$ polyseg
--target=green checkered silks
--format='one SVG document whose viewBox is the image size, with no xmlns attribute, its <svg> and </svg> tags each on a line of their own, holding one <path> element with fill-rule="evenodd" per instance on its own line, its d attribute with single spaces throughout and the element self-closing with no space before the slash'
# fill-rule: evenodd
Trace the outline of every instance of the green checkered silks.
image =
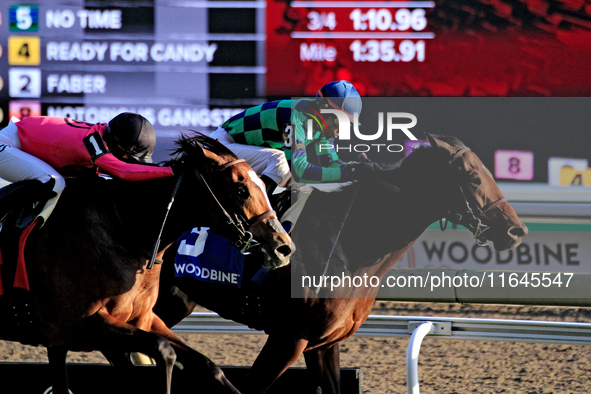
<svg viewBox="0 0 591 394">
<path fill-rule="evenodd" d="M 252 107 L 232 117 L 221 126 L 231 135 L 235 142 L 242 144 L 282 149 L 283 143 L 283 137 L 282 132 L 285 125 L 291 122 L 291 110 L 292 104 L 291 100 L 281 100 Z"/>
<path fill-rule="evenodd" d="M 303 115 L 296 126 L 296 144 L 292 154 L 292 165 L 293 173 L 300 182 L 305 183 L 326 183 L 343 182 L 351 180 L 351 175 L 347 168 L 347 164 L 340 160 L 334 148 L 334 140 L 323 137 L 319 129 L 323 127 L 325 120 L 320 118 L 320 114 L 312 112 L 307 114 L 307 117 Z M 313 133 L 313 138 L 309 139 L 304 128 L 309 119 L 312 119 Z"/>
<path fill-rule="evenodd" d="M 279 149 L 283 149 L 287 160 L 292 165 L 292 172 L 296 180 L 303 183 L 340 182 L 350 180 L 350 173 L 342 169 L 346 164 L 340 160 L 334 149 L 327 149 L 331 142 L 320 136 L 320 132 L 316 129 L 312 140 L 307 138 L 305 127 L 308 119 L 317 117 L 309 109 L 315 103 L 315 99 L 303 99 L 299 100 L 283 100 L 267 103 L 250 108 L 232 117 L 222 125 L 236 143 Z M 283 147 L 283 131 L 285 126 L 290 123 L 294 126 L 295 143 L 290 150 Z M 318 119 L 314 119 L 313 125 L 321 124 Z"/>
</svg>

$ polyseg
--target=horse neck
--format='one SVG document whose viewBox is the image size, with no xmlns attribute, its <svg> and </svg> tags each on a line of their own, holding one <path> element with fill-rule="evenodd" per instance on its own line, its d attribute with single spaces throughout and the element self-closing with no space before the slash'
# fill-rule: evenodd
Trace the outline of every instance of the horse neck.
<svg viewBox="0 0 591 394">
<path fill-rule="evenodd" d="M 216 208 L 214 205 L 208 189 L 200 185 L 196 186 L 188 181 L 182 180 L 188 183 L 181 183 L 168 216 L 166 224 L 163 230 L 163 240 L 172 242 L 176 240 L 182 233 L 195 227 L 212 227 L 211 216 L 210 211 Z M 170 201 L 172 190 L 171 188 L 167 199 Z"/>
<path fill-rule="evenodd" d="M 399 193 L 388 190 L 378 182 L 368 181 L 361 183 L 348 220 L 351 224 L 348 234 L 344 236 L 344 244 L 361 245 L 363 252 L 355 259 L 348 259 L 358 265 L 357 269 L 367 267 L 376 272 L 384 273 L 394 265 L 430 224 L 445 216 L 449 202 L 450 189 L 455 184 L 449 180 L 450 173 L 441 163 L 437 164 L 436 151 L 426 151 L 402 167 L 384 172 L 380 177 L 401 188 Z"/>
<path fill-rule="evenodd" d="M 173 177 L 140 182 L 122 182 L 120 187 L 117 191 L 118 197 L 114 202 L 114 206 L 121 226 L 128 231 L 134 232 L 139 243 L 151 246 L 156 239 L 162 225 L 175 183 L 177 179 Z M 177 218 L 171 215 L 167 221 L 167 225 L 171 227 L 176 227 Z"/>
<path fill-rule="evenodd" d="M 416 151 L 406 159 L 396 171 L 395 175 L 401 189 L 402 208 L 420 231 L 419 235 L 431 224 L 447 215 L 451 203 L 454 189 L 457 185 L 448 162 L 448 155 L 441 150 L 433 148 L 423 148 Z"/>
</svg>

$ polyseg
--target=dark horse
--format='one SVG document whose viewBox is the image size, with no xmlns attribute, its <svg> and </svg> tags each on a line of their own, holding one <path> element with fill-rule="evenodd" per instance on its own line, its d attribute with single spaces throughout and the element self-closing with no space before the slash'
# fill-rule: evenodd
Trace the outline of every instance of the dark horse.
<svg viewBox="0 0 591 394">
<path fill-rule="evenodd" d="M 292 252 L 291 238 L 283 231 L 269 203 L 262 183 L 251 168 L 221 144 L 200 134 L 182 138 L 177 143 L 176 160 L 166 163 L 175 169 L 175 177 L 142 182 L 129 182 L 96 178 L 70 180 L 53 214 L 43 227 L 30 234 L 25 253 L 30 290 L 23 295 L 27 297 L 27 325 L 12 325 L 14 313 L 7 308 L 16 298 L 16 294 L 0 297 L 0 339 L 48 346 L 50 363 L 64 369 L 66 351 L 101 351 L 106 354 L 138 351 L 149 355 L 157 361 L 157 372 L 162 377 L 154 391 L 170 394 L 173 365 L 181 363 L 188 371 L 203 372 L 203 383 L 220 392 L 237 392 L 210 360 L 183 344 L 151 311 L 157 296 L 160 266 L 147 267 L 155 241 L 158 237 L 173 190 L 177 187 L 177 194 L 161 234 L 162 246 L 169 245 L 188 229 L 198 225 L 208 226 L 247 249 L 254 244 L 252 238 L 259 242 L 265 256 L 263 265 L 274 268 L 286 265 Z M 63 382 L 58 381 L 59 390 L 64 391 Z"/>
<path fill-rule="evenodd" d="M 246 393 L 263 393 L 303 352 L 308 369 L 313 377 L 310 392 L 340 393 L 339 342 L 353 335 L 370 313 L 379 287 L 356 287 L 320 288 L 317 296 L 315 288 L 302 285 L 302 276 L 338 275 L 381 277 L 398 261 L 430 224 L 445 217 L 470 229 L 479 243 L 490 240 L 498 251 L 517 247 L 528 230 L 502 195 L 491 174 L 476 155 L 454 137 L 428 137 L 431 147 L 417 149 L 396 168 L 376 172 L 374 176 L 332 193 L 313 191 L 291 235 L 298 247 L 290 266 L 269 272 L 262 288 L 250 282 L 238 290 L 227 286 L 200 282 L 190 278 L 175 278 L 169 260 L 161 279 L 161 295 L 154 311 L 171 327 L 189 314 L 197 303 L 225 317 L 269 333 L 268 340 L 252 367 L 247 385 L 240 389 Z M 165 260 L 173 259 L 174 251 L 170 250 Z"/>
</svg>

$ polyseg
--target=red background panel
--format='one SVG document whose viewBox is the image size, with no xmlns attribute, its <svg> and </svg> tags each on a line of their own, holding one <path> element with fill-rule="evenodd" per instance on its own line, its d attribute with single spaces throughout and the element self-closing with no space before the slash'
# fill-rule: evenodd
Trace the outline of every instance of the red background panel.
<svg viewBox="0 0 591 394">
<path fill-rule="evenodd" d="M 333 32 L 353 32 L 353 24 L 348 15 L 355 8 L 291 8 L 287 2 L 269 0 L 267 7 L 267 95 L 272 96 L 313 96 L 321 85 L 331 80 L 346 79 L 352 81 L 363 96 L 589 96 L 591 92 L 591 7 L 577 1 L 561 2 L 542 0 L 512 1 L 490 0 L 468 1 L 437 1 L 434 8 L 427 8 L 427 27 L 422 31 L 435 33 L 435 38 L 425 40 L 425 62 L 355 62 L 349 46 L 355 39 L 334 39 L 326 38 L 304 39 L 291 38 L 291 32 L 307 32 L 308 11 L 335 12 L 337 24 Z M 302 43 L 316 43 L 337 48 L 336 61 L 300 61 L 300 47 Z M 359 8 L 366 12 L 370 9 L 359 0 Z M 396 48 L 401 40 L 395 40 Z M 394 13 L 397 8 L 388 8 Z"/>
</svg>

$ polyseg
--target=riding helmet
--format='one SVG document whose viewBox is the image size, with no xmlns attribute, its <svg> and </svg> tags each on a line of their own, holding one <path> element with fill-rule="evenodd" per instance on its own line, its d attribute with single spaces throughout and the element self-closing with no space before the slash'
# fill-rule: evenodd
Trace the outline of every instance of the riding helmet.
<svg viewBox="0 0 591 394">
<path fill-rule="evenodd" d="M 152 154 L 154 150 L 156 142 L 156 138 L 155 131 L 151 123 L 141 115 L 134 113 L 125 112 L 118 115 L 109 122 L 105 131 L 103 137 L 110 151 L 118 157 L 122 156 L 126 154 L 136 160 L 143 163 L 152 163 Z"/>
<path fill-rule="evenodd" d="M 355 88 L 350 82 L 343 80 L 339 81 L 334 81 L 325 85 L 317 92 L 316 97 L 326 99 L 329 106 L 334 107 L 332 108 L 343 110 L 348 116 L 351 122 L 353 122 L 354 116 L 355 113 L 360 114 L 362 109 L 362 102 L 359 94 Z"/>
</svg>

